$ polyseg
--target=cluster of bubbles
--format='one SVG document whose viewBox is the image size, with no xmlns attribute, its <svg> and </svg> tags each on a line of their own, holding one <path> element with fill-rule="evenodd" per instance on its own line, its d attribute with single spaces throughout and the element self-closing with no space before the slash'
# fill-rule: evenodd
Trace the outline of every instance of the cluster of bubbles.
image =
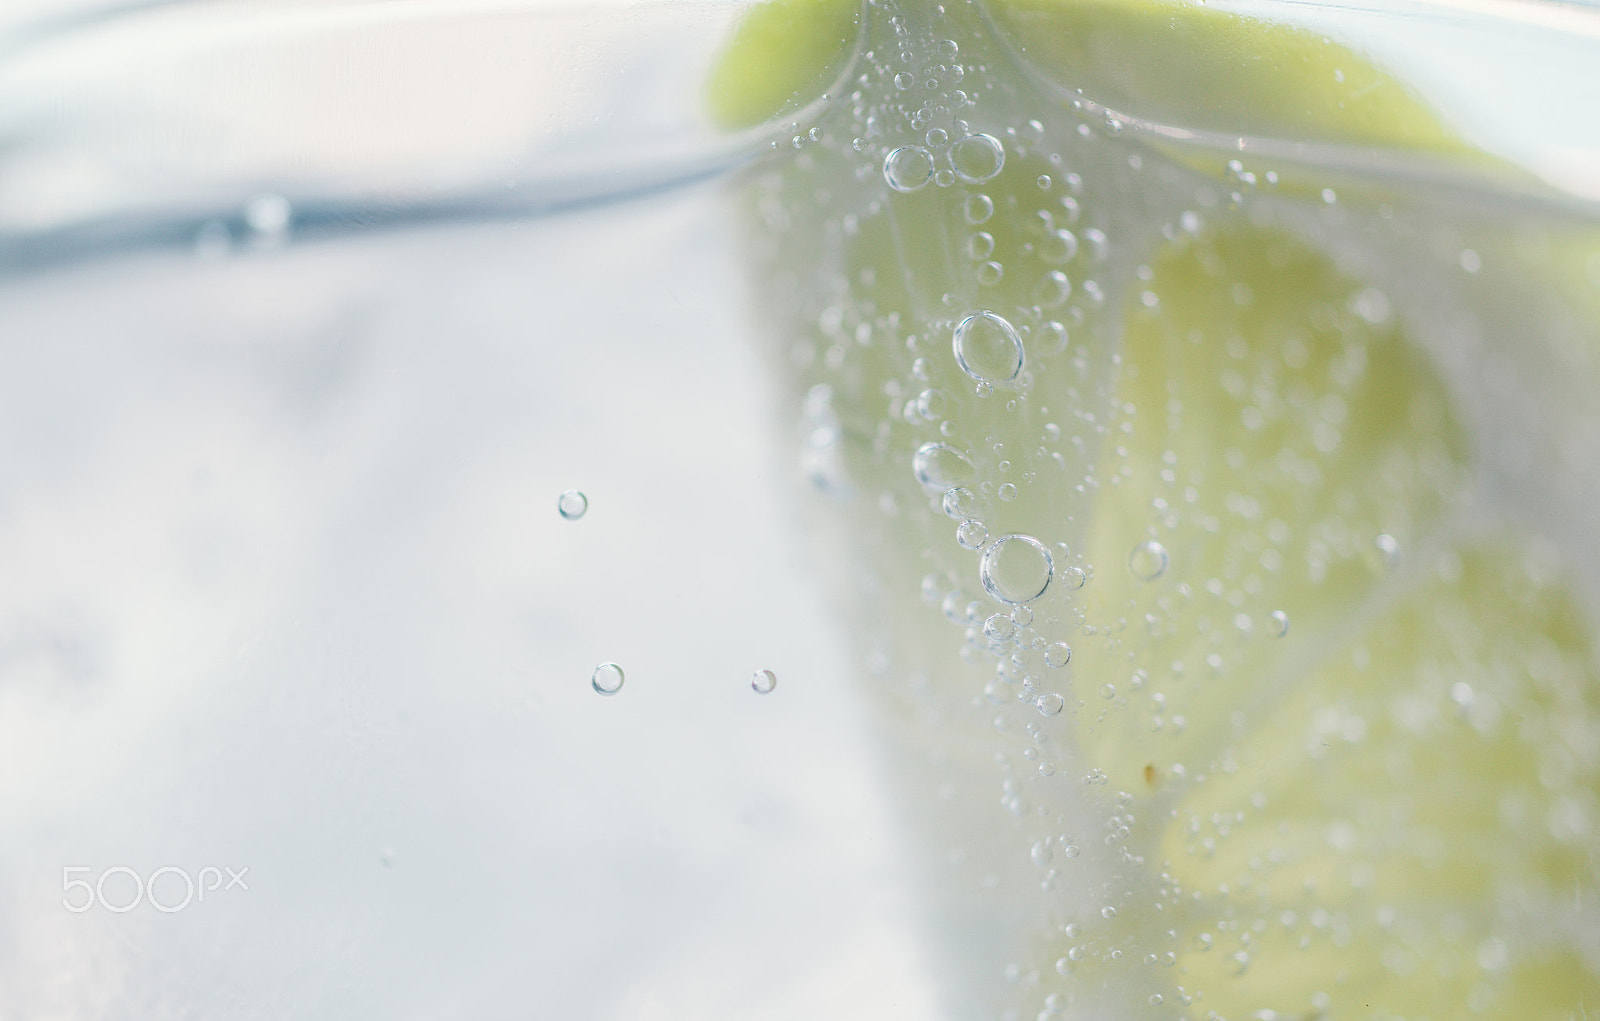
<svg viewBox="0 0 1600 1021">
<path fill-rule="evenodd" d="M 884 157 L 882 171 L 885 182 L 897 192 L 908 193 L 919 191 L 931 183 L 945 188 L 956 183 L 981 184 L 998 176 L 1005 164 L 1005 148 L 998 138 L 986 133 L 970 133 L 951 141 L 948 132 L 941 128 L 932 128 L 924 137 L 925 144 L 902 145 L 892 150 Z"/>
</svg>

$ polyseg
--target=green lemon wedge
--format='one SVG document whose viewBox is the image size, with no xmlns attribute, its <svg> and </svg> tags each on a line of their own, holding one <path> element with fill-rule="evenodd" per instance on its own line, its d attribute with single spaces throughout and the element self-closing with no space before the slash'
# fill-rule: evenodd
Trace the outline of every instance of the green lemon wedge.
<svg viewBox="0 0 1600 1021">
<path fill-rule="evenodd" d="M 1600 1005 L 1600 692 L 1593 529 L 1560 512 L 1566 479 L 1517 475 L 1534 437 L 1570 438 L 1595 380 L 1594 303 L 1577 276 L 1548 269 L 1593 261 L 1600 229 L 1495 198 L 1501 176 L 1391 73 L 1321 35 L 1195 5 L 1104 0 L 915 5 L 878 0 L 861 13 L 830 3 L 755 8 L 715 74 L 712 94 L 744 96 L 726 123 L 746 126 L 800 107 L 806 89 L 836 91 L 798 146 L 750 170 L 740 187 L 757 317 L 790 400 L 822 547 L 862 653 L 866 686 L 920 861 L 911 864 L 949 1017 L 1573 1019 Z M 1452 168 L 1448 189 L 1388 172 L 1419 152 Z M 783 25 L 815 19 L 789 51 Z"/>
</svg>

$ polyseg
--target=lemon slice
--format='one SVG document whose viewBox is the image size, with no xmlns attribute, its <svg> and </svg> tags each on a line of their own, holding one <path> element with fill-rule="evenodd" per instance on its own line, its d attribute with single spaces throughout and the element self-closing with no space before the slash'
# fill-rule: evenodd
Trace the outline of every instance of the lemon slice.
<svg viewBox="0 0 1600 1021">
<path fill-rule="evenodd" d="M 1492 330 L 1523 283 L 1477 286 L 1482 260 L 1510 263 L 1506 234 L 1543 228 L 1582 249 L 1594 235 L 1395 181 L 1375 153 L 1401 149 L 1488 167 L 1397 80 L 1350 51 L 1306 32 L 1178 4 L 1020 1 L 928 8 L 877 0 L 859 27 L 834 4 L 815 3 L 829 55 L 857 47 L 843 93 L 781 159 L 752 170 L 745 194 L 756 301 L 797 408 L 804 467 L 823 495 L 816 515 L 856 632 L 907 818 L 930 853 L 918 866 L 950 1016 L 1173 1018 L 1569 1018 L 1600 1004 L 1600 923 L 1592 906 L 1600 825 L 1600 684 L 1591 614 L 1558 550 L 1572 538 L 1497 485 L 1480 413 L 1449 359 L 1462 334 Z M 808 75 L 785 63 L 783 88 L 745 89 L 744 124 L 797 107 L 795 82 L 838 81 L 839 65 Z M 782 35 L 749 31 L 724 64 L 723 91 L 745 80 Z M 1348 157 L 1335 183 L 1314 165 L 1270 158 L 1310 139 Z M 1522 303 L 1529 324 L 1546 308 L 1585 309 L 1554 290 Z M 1219 153 L 1209 132 L 1285 143 Z"/>
</svg>

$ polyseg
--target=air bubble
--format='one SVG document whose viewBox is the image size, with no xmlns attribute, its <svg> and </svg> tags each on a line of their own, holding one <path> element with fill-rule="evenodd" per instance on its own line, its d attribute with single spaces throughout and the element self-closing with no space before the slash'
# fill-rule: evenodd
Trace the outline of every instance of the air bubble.
<svg viewBox="0 0 1600 1021">
<path fill-rule="evenodd" d="M 983 193 L 968 195 L 964 205 L 964 215 L 967 222 L 973 225 L 980 225 L 987 222 L 993 216 L 994 208 L 992 199 Z"/>
<path fill-rule="evenodd" d="M 1070 296 L 1072 289 L 1069 278 L 1061 270 L 1052 270 L 1045 274 L 1035 288 L 1032 296 L 1036 304 L 1045 308 L 1054 308 L 1065 302 Z"/>
<path fill-rule="evenodd" d="M 1168 567 L 1169 559 L 1167 551 L 1163 545 L 1154 540 L 1147 540 L 1134 547 L 1129 558 L 1129 567 L 1135 576 L 1145 581 L 1152 581 L 1160 577 Z"/>
<path fill-rule="evenodd" d="M 901 72 L 896 74 L 893 80 L 894 87 L 898 90 L 903 91 L 909 90 L 915 83 L 915 77 L 909 72 Z"/>
<path fill-rule="evenodd" d="M 1004 274 L 1004 267 L 1000 262 L 991 260 L 982 264 L 978 269 L 977 276 L 979 283 L 989 287 L 999 283 Z"/>
<path fill-rule="evenodd" d="M 610 661 L 597 666 L 593 672 L 591 679 L 591 683 L 594 690 L 601 695 L 614 695 L 622 688 L 625 678 L 624 670 L 617 664 Z"/>
<path fill-rule="evenodd" d="M 926 185 L 933 176 L 934 162 L 931 153 L 923 147 L 913 145 L 900 147 L 890 152 L 885 158 L 883 166 L 884 178 L 891 188 L 906 193 L 917 191 Z"/>
<path fill-rule="evenodd" d="M 562 492 L 558 499 L 558 511 L 562 518 L 569 520 L 578 520 L 584 516 L 588 507 L 588 501 L 586 496 L 583 492 L 574 489 Z"/>
<path fill-rule="evenodd" d="M 1079 250 L 1079 244 L 1076 236 L 1070 230 L 1058 229 L 1049 233 L 1039 245 L 1038 250 L 1040 258 L 1047 263 L 1060 264 L 1068 262 L 1075 258 Z"/>
<path fill-rule="evenodd" d="M 980 578 L 985 589 L 997 599 L 1012 605 L 1030 602 L 1040 597 L 1048 587 L 1053 573 L 1053 562 L 1050 554 L 1044 545 L 1031 536 L 1014 534 L 1001 537 L 986 551 L 980 563 Z"/>
<path fill-rule="evenodd" d="M 1281 610 L 1275 610 L 1270 614 L 1271 628 L 1272 634 L 1276 637 L 1283 637 L 1288 633 L 1289 627 L 1289 618 L 1285 611 Z"/>
<path fill-rule="evenodd" d="M 938 128 L 933 128 L 928 131 L 925 136 L 925 142 L 929 148 L 939 148 L 945 145 L 948 140 L 948 134 L 944 129 Z"/>
<path fill-rule="evenodd" d="M 993 253 L 995 246 L 995 239 L 989 232 L 979 231 L 968 237 L 965 248 L 967 256 L 974 260 L 981 260 L 986 259 Z"/>
<path fill-rule="evenodd" d="M 1383 558 L 1385 566 L 1392 568 L 1400 561 L 1400 546 L 1398 540 L 1393 536 L 1386 533 L 1377 536 L 1375 540 L 1375 546 Z"/>
<path fill-rule="evenodd" d="M 963 487 L 953 487 L 946 491 L 942 499 L 942 510 L 949 517 L 956 520 L 963 520 L 971 516 L 976 506 L 976 497 L 971 491 Z"/>
<path fill-rule="evenodd" d="M 1000 500 L 1009 502 L 1015 499 L 1018 493 L 1017 487 L 1013 484 L 1008 482 L 1000 485 L 996 494 Z"/>
<path fill-rule="evenodd" d="M 959 545 L 968 550 L 975 550 L 983 546 L 988 537 L 988 528 L 982 521 L 970 518 L 961 522 L 957 530 L 957 540 Z"/>
<path fill-rule="evenodd" d="M 951 161 L 957 175 L 966 183 L 980 183 L 990 180 L 999 174 L 1004 164 L 1004 150 L 999 140 L 990 135 L 981 133 L 966 136 L 954 144 L 951 153 Z"/>
<path fill-rule="evenodd" d="M 1047 647 L 1045 653 L 1045 660 L 1048 666 L 1058 669 L 1066 666 L 1071 661 L 1072 653 L 1070 646 L 1063 642 L 1054 642 Z"/>
<path fill-rule="evenodd" d="M 1051 320 L 1043 323 L 1037 332 L 1038 341 L 1037 348 L 1043 355 L 1053 355 L 1058 354 L 1066 350 L 1068 343 L 1068 333 L 1064 325 L 1058 321 Z"/>
<path fill-rule="evenodd" d="M 1089 245 L 1089 255 L 1094 262 L 1103 262 L 1109 257 L 1109 240 L 1103 232 L 1095 228 L 1091 228 L 1083 232 L 1084 241 Z"/>
<path fill-rule="evenodd" d="M 251 198 L 244 208 L 244 221 L 254 235 L 253 241 L 258 245 L 269 245 L 281 242 L 287 234 L 293 217 L 293 211 L 290 203 L 284 196 L 272 193 L 265 193 Z"/>
<path fill-rule="evenodd" d="M 1036 710 L 1045 716 L 1057 716 L 1064 707 L 1065 701 L 1062 696 L 1056 693 L 1048 693 L 1038 697 L 1035 703 Z"/>
<path fill-rule="evenodd" d="M 949 444 L 940 442 L 930 442 L 922 445 L 913 455 L 912 468 L 917 481 L 930 495 L 939 494 L 968 482 L 974 477 L 975 471 L 972 464 L 965 454 Z"/>
<path fill-rule="evenodd" d="M 983 629 L 984 636 L 992 642 L 999 642 L 1010 638 L 1015 629 L 1015 625 L 1008 615 L 1000 613 L 995 613 L 986 620 Z"/>
<path fill-rule="evenodd" d="M 754 672 L 751 682 L 752 689 L 758 693 L 763 694 L 771 693 L 775 689 L 777 682 L 776 674 L 772 671 L 767 669 L 759 669 Z"/>
<path fill-rule="evenodd" d="M 953 60 L 959 55 L 959 46 L 956 40 L 950 39 L 940 40 L 937 46 L 937 52 L 940 59 L 948 61 Z"/>
<path fill-rule="evenodd" d="M 1116 694 L 1116 688 L 1114 684 L 1108 682 L 1102 685 L 1099 691 L 1102 698 L 1109 700 L 1115 698 Z"/>
<path fill-rule="evenodd" d="M 1017 331 L 1008 320 L 993 312 L 985 310 L 969 315 L 960 321 L 953 332 L 953 350 L 959 366 L 968 375 L 979 382 L 1001 383 L 1013 381 L 1020 374 L 1024 361 L 1023 344 Z"/>
</svg>

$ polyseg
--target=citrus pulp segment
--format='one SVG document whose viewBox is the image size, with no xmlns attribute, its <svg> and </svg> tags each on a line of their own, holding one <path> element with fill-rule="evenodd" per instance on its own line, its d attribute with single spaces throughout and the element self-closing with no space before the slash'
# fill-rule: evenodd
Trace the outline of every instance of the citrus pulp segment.
<svg viewBox="0 0 1600 1021">
<path fill-rule="evenodd" d="M 797 406 L 806 471 L 823 497 L 816 520 L 863 656 L 888 755 L 927 858 L 916 864 L 951 1016 L 1174 1018 L 1565 1018 L 1600 1000 L 1600 928 L 1584 901 L 1597 882 L 1593 848 L 1600 820 L 1600 690 L 1591 619 L 1549 544 L 1487 484 L 1475 410 L 1438 361 L 1449 318 L 1429 315 L 1429 294 L 1474 298 L 1422 239 L 1475 233 L 1474 252 L 1494 250 L 1495 217 L 1381 181 L 1351 199 L 1305 176 L 1279 191 L 1272 163 L 1243 164 L 1105 115 L 1119 107 L 1182 124 L 1345 146 L 1358 162 L 1379 145 L 1461 154 L 1465 147 L 1398 82 L 1353 53 L 1298 31 L 1182 5 L 1007 3 L 932 7 L 880 0 L 866 8 L 862 47 L 846 89 L 816 123 L 815 141 L 751 171 L 744 197 L 757 317 L 777 340 L 773 362 Z"/>
</svg>

